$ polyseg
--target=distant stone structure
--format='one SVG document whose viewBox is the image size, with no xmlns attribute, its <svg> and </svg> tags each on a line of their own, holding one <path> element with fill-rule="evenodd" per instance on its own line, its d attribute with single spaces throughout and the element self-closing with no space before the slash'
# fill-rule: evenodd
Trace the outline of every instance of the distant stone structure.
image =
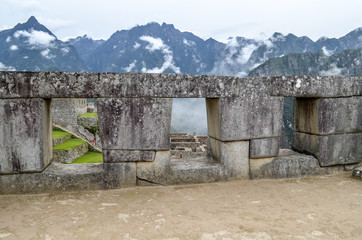
<svg viewBox="0 0 362 240">
<path fill-rule="evenodd" d="M 197 136 L 195 132 L 192 136 L 188 133 L 171 133 L 170 137 L 171 159 L 182 159 L 203 158 L 207 157 L 207 136 Z"/>
<path fill-rule="evenodd" d="M 155 184 L 179 184 L 221 181 L 235 179 L 297 177 L 334 172 L 359 164 L 362 158 L 362 77 L 310 77 L 306 76 L 241 78 L 218 76 L 203 76 L 172 74 L 106 73 L 18 72 L 0 72 L 0 193 L 42 192 L 60 190 L 103 189 Z M 104 163 L 79 166 L 52 163 L 51 115 L 50 108 L 51 98 L 96 98 L 103 151 Z M 172 106 L 172 98 L 206 98 L 208 127 L 207 156 L 199 161 L 171 161 L 170 129 Z M 279 138 L 281 134 L 283 102 L 285 97 L 296 97 L 294 121 L 295 132 L 292 145 L 293 151 L 279 151 Z"/>
<path fill-rule="evenodd" d="M 86 98 L 56 98 L 51 100 L 51 113 L 53 120 L 54 123 L 64 126 L 68 126 L 69 125 L 73 126 L 77 126 L 77 116 L 83 114 L 87 112 L 87 102 Z"/>
</svg>

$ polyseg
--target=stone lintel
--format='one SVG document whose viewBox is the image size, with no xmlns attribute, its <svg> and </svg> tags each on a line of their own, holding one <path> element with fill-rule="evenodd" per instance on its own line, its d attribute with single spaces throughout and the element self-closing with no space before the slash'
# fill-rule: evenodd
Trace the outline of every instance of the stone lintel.
<svg viewBox="0 0 362 240">
<path fill-rule="evenodd" d="M 338 97 L 361 96 L 362 94 L 362 77 L 353 77 L 331 76 L 280 76 L 278 77 L 271 77 L 271 95 L 275 96 L 294 97 Z"/>
</svg>

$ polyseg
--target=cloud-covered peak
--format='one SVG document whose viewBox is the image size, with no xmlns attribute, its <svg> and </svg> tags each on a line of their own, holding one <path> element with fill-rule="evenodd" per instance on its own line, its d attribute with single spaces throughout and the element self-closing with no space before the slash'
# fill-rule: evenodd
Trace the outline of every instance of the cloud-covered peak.
<svg viewBox="0 0 362 240">
<path fill-rule="evenodd" d="M 56 39 L 55 37 L 46 32 L 34 30 L 35 29 L 31 29 L 30 31 L 23 30 L 19 30 L 17 31 L 13 34 L 14 38 L 17 38 L 24 37 L 28 39 L 26 40 L 29 45 L 44 47 L 51 47 Z"/>
</svg>

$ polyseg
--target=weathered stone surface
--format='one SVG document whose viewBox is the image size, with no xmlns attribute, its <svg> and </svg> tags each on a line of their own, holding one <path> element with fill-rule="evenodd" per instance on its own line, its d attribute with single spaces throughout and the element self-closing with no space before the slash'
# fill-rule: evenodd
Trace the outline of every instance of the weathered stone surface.
<svg viewBox="0 0 362 240">
<path fill-rule="evenodd" d="M 146 98 L 122 98 L 120 99 L 98 99 L 97 104 L 99 111 L 99 116 L 100 130 L 103 149 L 115 149 L 138 150 L 166 150 L 170 148 L 170 142 L 169 138 L 171 121 L 172 103 L 172 99 Z"/>
<path fill-rule="evenodd" d="M 127 187 L 136 186 L 136 163 L 128 162 L 126 163 L 105 163 L 103 164 L 104 168 L 104 186 L 102 186 L 106 189 L 109 189 Z"/>
<path fill-rule="evenodd" d="M 249 96 L 242 98 L 232 98 L 206 99 L 208 126 L 208 135 L 216 139 L 223 141 L 246 140 L 246 139 L 272 137 L 280 136 L 281 133 L 283 109 L 283 98 L 277 97 L 269 97 L 265 95 L 251 94 Z"/>
<path fill-rule="evenodd" d="M 168 179 L 168 184 L 186 184 L 205 183 L 218 181 L 227 180 L 227 172 L 224 166 L 220 163 L 208 160 L 209 159 L 191 159 L 186 161 L 182 160 L 171 160 L 171 173 Z"/>
<path fill-rule="evenodd" d="M 290 150 L 282 149 L 278 157 L 274 158 L 270 158 L 250 159 L 250 176 L 252 179 L 259 178 L 285 178 L 302 177 L 315 175 L 332 173 L 338 171 L 342 171 L 344 167 L 323 167 L 325 168 L 320 167 L 317 159 L 312 156 L 298 153 L 294 152 Z"/>
<path fill-rule="evenodd" d="M 53 156 L 52 161 L 56 162 L 65 163 L 70 163 L 74 161 L 76 159 L 82 156 L 86 153 L 88 152 L 88 144 L 86 143 L 83 144 L 68 150 L 53 150 Z"/>
<path fill-rule="evenodd" d="M 102 97 L 106 98 L 131 97 L 194 97 L 209 98 L 232 97 L 240 97 L 251 91 L 258 92 L 266 90 L 274 96 L 318 97 L 362 96 L 362 77 L 356 77 L 326 76 L 325 77 L 297 76 L 242 78 L 221 76 L 166 74 L 122 73 L 86 73 L 54 72 L 0 72 L 0 98 L 23 98 L 27 97 L 54 98 L 74 97 L 79 98 L 93 98 Z"/>
<path fill-rule="evenodd" d="M 250 142 L 250 158 L 262 158 L 278 156 L 279 151 L 280 139 L 281 138 L 263 138 L 261 139 L 251 139 Z"/>
<path fill-rule="evenodd" d="M 107 163 L 128 162 L 133 162 L 142 161 L 147 162 L 154 161 L 155 157 L 155 151 L 129 150 L 110 150 L 104 149 L 103 152 L 104 162 Z"/>
<path fill-rule="evenodd" d="M 50 115 L 50 102 L 42 99 L 14 99 L 10 100 L 0 99 L 0 173 L 32 172 L 41 171 L 49 164 L 52 157 L 52 131 Z"/>
<path fill-rule="evenodd" d="M 225 76 L 190 75 L 174 74 L 156 74 L 134 73 L 93 73 L 51 72 L 0 72 L 0 98 L 38 97 L 45 98 L 95 98 L 99 97 L 106 98 L 133 97 L 182 97 L 205 98 L 232 97 L 240 96 L 251 91 L 270 91 L 269 87 L 270 83 L 270 78 L 241 78 Z"/>
<path fill-rule="evenodd" d="M 249 141 L 243 141 L 223 142 L 209 137 L 208 155 L 224 166 L 226 173 L 227 179 L 240 179 L 249 178 Z"/>
<path fill-rule="evenodd" d="M 82 126 L 85 127 L 97 127 L 98 125 L 98 117 L 78 117 L 77 120 L 77 124 Z"/>
<path fill-rule="evenodd" d="M 350 97 L 348 98 L 323 98 L 319 99 L 311 98 L 297 98 L 295 102 L 294 123 L 295 131 L 316 134 L 320 135 L 327 134 L 341 133 L 358 132 L 362 132 L 362 97 Z"/>
<path fill-rule="evenodd" d="M 321 166 L 329 166 L 345 164 L 349 164 L 358 163 L 362 161 L 362 133 L 344 134 L 321 136 L 295 132 L 293 136 L 292 149 L 304 153 L 311 154 L 317 158 Z"/>
<path fill-rule="evenodd" d="M 0 194 L 9 194 L 32 193 L 41 193 L 59 191 L 69 191 L 92 190 L 103 189 L 104 185 L 103 181 L 104 175 L 103 164 L 71 164 L 51 163 L 47 169 L 40 173 L 22 174 L 0 175 Z"/>
<path fill-rule="evenodd" d="M 327 76 L 323 77 L 319 76 L 282 76 L 278 77 L 271 77 L 271 87 L 272 85 L 271 95 L 275 96 L 296 97 L 339 97 L 358 96 L 362 96 L 362 77 L 353 77 L 331 76 Z"/>
<path fill-rule="evenodd" d="M 150 183 L 159 184 L 165 185 L 170 175 L 170 151 L 157 151 L 156 154 L 155 158 L 153 162 L 138 162 L 137 165 L 137 178 L 142 181 L 145 181 Z"/>
</svg>

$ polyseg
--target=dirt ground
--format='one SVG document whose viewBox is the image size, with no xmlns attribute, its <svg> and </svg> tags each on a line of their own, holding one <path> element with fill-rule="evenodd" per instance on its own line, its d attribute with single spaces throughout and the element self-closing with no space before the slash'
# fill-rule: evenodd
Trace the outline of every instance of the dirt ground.
<svg viewBox="0 0 362 240">
<path fill-rule="evenodd" d="M 0 195 L 0 239 L 43 239 L 47 240 L 62 239 L 161 239 L 166 240 L 189 239 L 214 240 L 249 239 L 344 239 L 362 239 L 362 181 L 351 179 L 349 173 L 300 179 L 237 181 L 206 184 L 162 187 L 143 187 L 117 190 L 77 192 L 35 195 Z"/>
</svg>

